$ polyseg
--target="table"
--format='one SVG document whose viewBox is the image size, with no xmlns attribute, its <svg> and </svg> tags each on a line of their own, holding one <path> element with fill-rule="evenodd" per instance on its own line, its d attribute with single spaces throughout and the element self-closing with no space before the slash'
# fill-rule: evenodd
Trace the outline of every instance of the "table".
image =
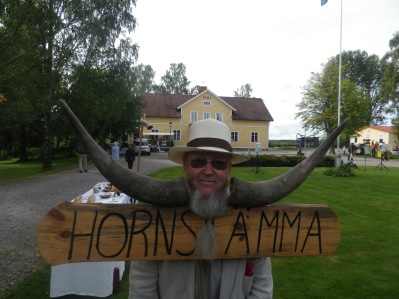
<svg viewBox="0 0 399 299">
<path fill-rule="evenodd" d="M 65 264 L 51 267 L 50 293 L 50 297 L 58 297 L 71 294 L 100 297 L 107 297 L 113 293 L 114 285 L 114 269 L 119 268 L 119 279 L 121 281 L 125 267 L 125 261 L 116 261 L 114 262 L 89 262 Z M 111 197 L 103 200 L 99 195 L 106 193 L 104 189 L 108 186 L 109 182 L 100 182 L 91 189 L 82 195 L 82 202 L 86 203 L 89 196 L 93 194 L 93 189 L 98 188 L 100 193 L 96 193 L 96 203 L 111 204 L 130 204 L 130 197 L 122 193 L 119 196 L 113 192 L 109 192 Z"/>
</svg>

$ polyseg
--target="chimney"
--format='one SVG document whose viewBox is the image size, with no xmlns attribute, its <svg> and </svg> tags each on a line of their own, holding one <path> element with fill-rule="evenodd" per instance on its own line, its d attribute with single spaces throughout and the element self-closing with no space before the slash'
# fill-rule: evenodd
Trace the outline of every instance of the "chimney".
<svg viewBox="0 0 399 299">
<path fill-rule="evenodd" d="M 197 94 L 199 94 L 207 90 L 207 86 L 197 86 Z"/>
</svg>

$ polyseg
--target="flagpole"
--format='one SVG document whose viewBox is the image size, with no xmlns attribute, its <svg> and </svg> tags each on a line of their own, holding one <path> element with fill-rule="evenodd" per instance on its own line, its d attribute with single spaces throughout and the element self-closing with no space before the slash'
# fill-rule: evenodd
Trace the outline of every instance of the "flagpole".
<svg viewBox="0 0 399 299">
<path fill-rule="evenodd" d="M 339 73 L 338 92 L 338 118 L 337 116 L 338 125 L 339 127 L 341 120 L 340 122 L 341 108 L 341 79 L 342 59 L 342 8 L 343 0 L 341 0 L 340 22 L 340 44 L 339 63 Z M 340 145 L 340 135 L 338 135 L 337 140 L 337 148 L 339 151 Z"/>
<path fill-rule="evenodd" d="M 341 108 L 341 76 L 342 56 L 342 8 L 343 0 L 341 0 L 340 17 L 340 40 L 339 61 L 339 74 L 338 91 L 338 100 L 337 107 L 338 105 L 337 114 L 338 114 L 337 118 L 338 126 L 340 125 L 341 121 L 340 122 Z M 338 135 L 337 138 L 336 142 L 335 159 L 335 168 L 338 168 L 337 169 L 341 167 L 342 159 L 341 161 L 340 140 L 340 135 Z"/>
</svg>

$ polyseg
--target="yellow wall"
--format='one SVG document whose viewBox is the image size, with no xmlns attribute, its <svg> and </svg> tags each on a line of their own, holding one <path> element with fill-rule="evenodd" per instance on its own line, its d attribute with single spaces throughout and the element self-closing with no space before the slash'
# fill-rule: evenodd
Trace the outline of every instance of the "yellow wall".
<svg viewBox="0 0 399 299">
<path fill-rule="evenodd" d="M 353 142 L 357 144 L 362 143 L 363 143 L 363 139 L 370 139 L 370 144 L 372 141 L 377 142 L 379 142 L 381 138 L 387 145 L 389 150 L 391 151 L 398 145 L 394 142 L 399 138 L 392 133 L 390 133 L 386 132 L 374 129 L 374 128 L 367 127 L 358 132 L 357 141 L 356 143 L 354 137 L 350 138 L 350 142 Z"/>
</svg>

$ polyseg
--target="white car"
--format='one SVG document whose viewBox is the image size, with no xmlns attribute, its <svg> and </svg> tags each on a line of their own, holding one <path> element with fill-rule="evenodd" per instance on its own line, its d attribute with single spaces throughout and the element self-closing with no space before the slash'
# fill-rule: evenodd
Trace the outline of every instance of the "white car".
<svg viewBox="0 0 399 299">
<path fill-rule="evenodd" d="M 151 153 L 150 145 L 149 145 L 147 140 L 142 140 L 141 151 L 141 155 L 148 155 L 148 157 Z M 140 147 L 140 143 L 141 142 L 137 141 L 135 143 L 135 154 L 138 155 L 139 153 Z"/>
</svg>

